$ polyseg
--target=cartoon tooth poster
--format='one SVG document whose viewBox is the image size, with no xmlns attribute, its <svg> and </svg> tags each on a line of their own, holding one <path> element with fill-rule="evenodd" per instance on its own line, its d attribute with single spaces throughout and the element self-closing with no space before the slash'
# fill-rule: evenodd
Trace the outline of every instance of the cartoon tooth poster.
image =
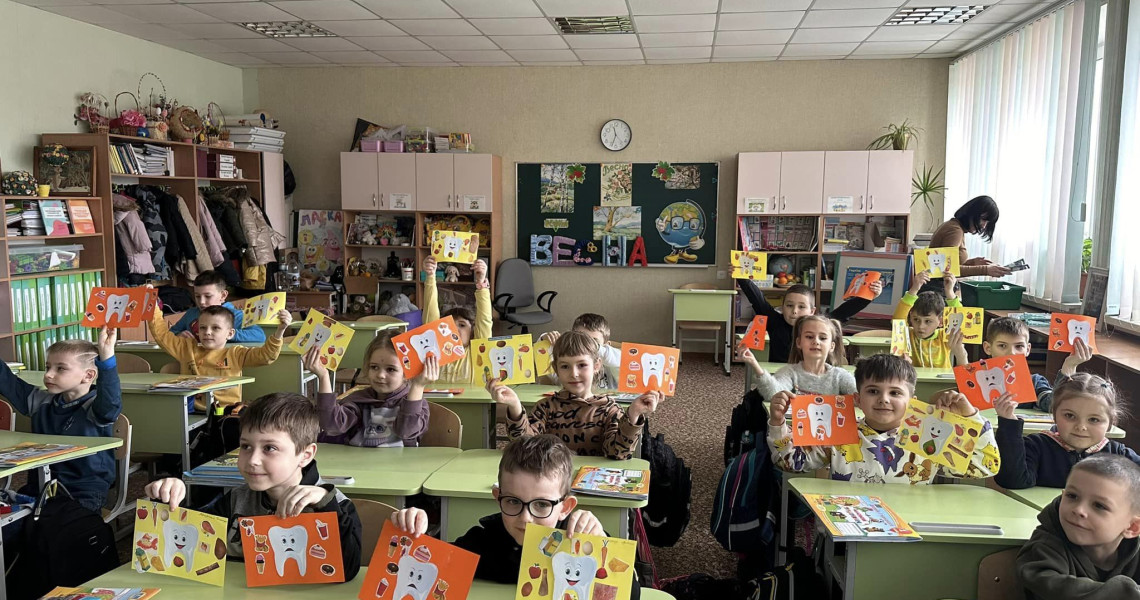
<svg viewBox="0 0 1140 600">
<path fill-rule="evenodd" d="M 225 538 L 227 527 L 227 519 L 180 507 L 173 510 L 166 504 L 140 499 L 137 503 L 132 550 L 132 566 L 138 572 L 173 576 L 219 586 L 224 585 L 227 549 Z"/>
<path fill-rule="evenodd" d="M 909 403 L 899 430 L 898 446 L 904 450 L 913 452 L 919 460 L 926 459 L 938 464 L 946 466 L 959 473 L 965 472 L 970 464 L 970 459 L 981 434 L 982 424 L 945 409 L 941 409 L 913 398 Z"/>
<path fill-rule="evenodd" d="M 461 342 L 453 317 L 449 316 L 423 325 L 393 338 L 392 343 L 401 362 L 406 378 L 414 377 L 422 371 L 425 358 L 430 355 L 438 356 L 441 366 L 457 361 L 465 355 L 466 351 Z"/>
<path fill-rule="evenodd" d="M 540 340 L 534 344 L 535 353 L 534 351 L 535 372 L 537 377 L 551 374 L 553 370 L 552 343 L 548 340 Z"/>
<path fill-rule="evenodd" d="M 652 390 L 661 391 L 666 397 L 675 395 L 677 375 L 679 364 L 679 350 L 674 348 L 628 343 L 622 343 L 619 383 L 619 391 L 626 393 L 641 393 Z"/>
<path fill-rule="evenodd" d="M 875 300 L 875 295 L 871 288 L 872 284 L 880 281 L 882 277 L 882 273 L 878 271 L 868 270 L 855 275 L 848 286 L 843 296 L 843 300 L 847 300 L 853 298 L 860 298 L 868 300 Z"/>
<path fill-rule="evenodd" d="M 380 533 L 359 594 L 359 600 L 430 600 L 465 599 L 468 595 L 479 559 L 478 555 L 425 535 L 413 539 L 387 520 Z"/>
<path fill-rule="evenodd" d="M 731 263 L 733 267 L 732 276 L 735 279 L 761 280 L 767 276 L 767 253 L 763 252 L 749 251 L 734 251 L 731 251 Z"/>
<path fill-rule="evenodd" d="M 432 231 L 431 251 L 432 257 L 439 262 L 449 262 L 471 264 L 476 260 L 479 246 L 479 233 L 439 230 Z"/>
<path fill-rule="evenodd" d="M 303 355 L 313 346 L 320 348 L 321 361 L 328 369 L 335 371 L 343 357 L 347 347 L 354 333 L 352 329 L 315 310 L 311 309 L 297 334 L 288 346 Z"/>
<path fill-rule="evenodd" d="M 915 249 L 914 256 L 915 260 L 914 265 L 915 273 L 919 273 L 929 269 L 931 278 L 942 278 L 947 271 L 957 277 L 960 276 L 959 253 L 958 248 L 942 247 L 944 248 L 923 248 Z"/>
<path fill-rule="evenodd" d="M 1048 350 L 1070 353 L 1074 352 L 1073 343 L 1078 338 L 1083 339 L 1093 352 L 1097 352 L 1095 337 L 1095 333 L 1097 321 L 1094 317 L 1073 314 L 1053 313 L 1050 318 Z"/>
<path fill-rule="evenodd" d="M 963 334 L 963 341 L 967 344 L 982 344 L 984 334 L 984 309 L 967 307 L 946 307 L 944 311 L 943 320 L 947 335 L 951 335 L 956 330 L 961 330 Z"/>
<path fill-rule="evenodd" d="M 758 315 L 753 317 L 747 330 L 744 335 L 741 343 L 747 348 L 754 350 L 764 350 L 766 334 L 767 317 L 762 315 Z"/>
<path fill-rule="evenodd" d="M 492 379 L 498 378 L 502 384 L 510 385 L 534 383 L 536 375 L 534 345 L 530 334 L 512 336 L 504 336 L 473 340 L 470 347 L 473 362 L 472 375 L 472 382 L 483 386 Z"/>
<path fill-rule="evenodd" d="M 985 359 L 969 364 L 954 367 L 954 373 L 959 391 L 967 397 L 971 404 L 981 410 L 993 408 L 993 401 L 1008 391 L 1018 403 L 1031 403 L 1037 399 L 1025 356 L 1021 355 L 1008 356 Z"/>
<path fill-rule="evenodd" d="M 339 583 L 345 581 L 339 528 L 336 512 L 320 513 L 304 513 L 295 517 L 283 519 L 276 516 L 242 517 L 238 521 L 245 567 L 247 587 L 313 583 Z"/>
<path fill-rule="evenodd" d="M 854 396 L 848 395 L 801 395 L 793 397 L 789 409 L 793 417 L 791 425 L 793 444 L 797 446 L 834 446 L 858 443 Z"/>
<path fill-rule="evenodd" d="M 247 299 L 243 308 L 243 326 L 277 323 L 277 313 L 286 307 L 286 293 L 278 291 L 260 295 Z"/>
<path fill-rule="evenodd" d="M 636 550 L 636 541 L 583 534 L 577 534 L 571 540 L 564 531 L 531 523 L 526 526 L 515 600 L 563 600 L 570 597 L 579 600 L 628 600 L 631 591 Z"/>
<path fill-rule="evenodd" d="M 156 289 L 143 287 L 125 288 L 96 287 L 91 291 L 83 318 L 79 324 L 83 327 L 101 327 L 106 324 L 116 328 L 127 328 L 136 327 L 148 321 L 153 314 L 158 295 Z"/>
</svg>

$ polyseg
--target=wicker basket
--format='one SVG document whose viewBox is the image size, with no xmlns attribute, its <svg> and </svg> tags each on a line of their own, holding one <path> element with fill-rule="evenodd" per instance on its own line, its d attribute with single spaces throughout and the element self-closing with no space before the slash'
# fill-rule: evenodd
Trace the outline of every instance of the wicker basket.
<svg viewBox="0 0 1140 600">
<path fill-rule="evenodd" d="M 184 105 L 177 106 L 172 110 L 170 118 L 170 133 L 173 139 L 180 141 L 192 141 L 203 128 L 202 119 L 192 107 Z"/>
<path fill-rule="evenodd" d="M 128 91 L 123 91 L 116 95 L 114 99 L 114 112 L 121 116 L 111 120 L 109 127 L 110 133 L 128 136 L 137 136 L 139 132 L 140 127 L 133 125 L 128 125 L 123 122 L 123 117 L 127 110 L 120 112 L 117 105 L 119 97 L 125 94 L 129 96 L 134 101 L 135 107 L 134 112 L 140 114 L 140 106 L 137 97 L 132 93 Z"/>
<path fill-rule="evenodd" d="M 146 104 L 142 111 L 147 120 L 147 127 L 150 138 L 158 140 L 167 140 L 169 127 L 166 117 L 170 108 L 167 98 L 167 92 L 164 82 L 155 73 L 147 72 L 141 76 L 138 84 L 137 95 L 138 99 L 144 97 L 141 87 L 147 76 L 154 78 L 161 87 L 161 93 L 156 99 L 152 90 L 146 97 Z"/>
</svg>

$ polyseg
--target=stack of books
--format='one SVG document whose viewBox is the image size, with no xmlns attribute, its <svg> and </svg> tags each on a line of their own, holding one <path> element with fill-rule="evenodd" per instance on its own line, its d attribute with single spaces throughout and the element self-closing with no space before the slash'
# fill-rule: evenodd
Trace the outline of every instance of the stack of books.
<svg viewBox="0 0 1140 600">
<path fill-rule="evenodd" d="M 230 179 L 236 178 L 235 156 L 231 155 L 219 154 L 210 154 L 207 158 L 207 169 L 208 177 Z"/>
<path fill-rule="evenodd" d="M 286 132 L 274 129 L 259 127 L 239 126 L 241 127 L 226 127 L 230 134 L 230 139 L 234 144 L 235 148 L 261 151 L 266 152 L 283 153 L 284 139 Z"/>
<path fill-rule="evenodd" d="M 6 232 L 9 237 L 20 235 L 20 226 L 22 219 L 22 209 L 20 205 L 12 202 L 5 203 Z"/>
<path fill-rule="evenodd" d="M 135 145 L 130 144 L 112 144 L 110 150 L 110 163 L 113 174 L 152 176 L 175 176 L 173 148 L 150 144 Z"/>
<path fill-rule="evenodd" d="M 184 471 L 183 480 L 189 485 L 203 485 L 221 487 L 233 487 L 241 485 L 243 480 L 238 469 L 238 452 L 234 451 L 220 458 L 205 463 L 189 471 Z"/>
<path fill-rule="evenodd" d="M 39 211 L 39 201 L 31 200 L 26 201 L 22 201 L 21 224 L 21 234 L 25 236 L 42 236 L 46 235 L 43 219 Z"/>
<path fill-rule="evenodd" d="M 583 494 L 628 499 L 643 500 L 648 498 L 649 492 L 650 472 L 645 470 L 619 469 L 590 466 L 583 466 L 577 472 L 571 486 L 573 491 Z"/>
<path fill-rule="evenodd" d="M 0 467 L 9 468 L 52 457 L 67 454 L 86 447 L 64 444 L 23 442 L 12 446 L 0 448 Z"/>
</svg>

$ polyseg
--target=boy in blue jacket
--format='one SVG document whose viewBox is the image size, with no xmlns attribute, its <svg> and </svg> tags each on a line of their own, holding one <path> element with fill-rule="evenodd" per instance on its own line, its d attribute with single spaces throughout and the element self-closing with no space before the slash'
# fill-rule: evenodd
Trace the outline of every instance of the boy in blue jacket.
<svg viewBox="0 0 1140 600">
<path fill-rule="evenodd" d="M 234 313 L 234 325 L 235 334 L 229 341 L 233 343 L 243 343 L 264 344 L 267 337 L 260 326 L 243 327 L 243 311 L 236 309 L 232 303 L 226 302 L 228 291 L 224 276 L 216 271 L 204 271 L 193 281 L 194 290 L 193 294 L 196 305 L 185 312 L 181 319 L 170 328 L 171 333 L 184 337 L 197 338 L 197 323 L 201 310 L 211 306 L 221 305 Z"/>
</svg>

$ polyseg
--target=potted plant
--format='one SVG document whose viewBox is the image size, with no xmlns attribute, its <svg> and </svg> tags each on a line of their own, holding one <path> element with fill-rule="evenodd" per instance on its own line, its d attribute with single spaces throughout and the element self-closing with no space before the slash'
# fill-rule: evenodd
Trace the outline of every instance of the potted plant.
<svg viewBox="0 0 1140 600">
<path fill-rule="evenodd" d="M 1084 238 L 1082 249 L 1081 272 L 1079 294 L 1082 299 L 1085 292 L 1089 269 L 1091 264 L 1092 242 L 1092 238 Z"/>
<path fill-rule="evenodd" d="M 916 139 L 923 129 L 910 125 L 907 119 L 900 125 L 890 124 L 884 128 L 887 132 L 872 141 L 868 146 L 868 150 L 882 150 L 886 149 L 901 150 L 906 150 L 911 140 Z"/>
<path fill-rule="evenodd" d="M 933 208 L 935 195 L 942 195 L 946 189 L 942 179 L 943 169 L 933 172 L 933 167 L 929 167 L 924 163 L 922 168 L 917 170 L 912 181 L 912 207 L 917 201 L 922 200 L 930 216 L 932 225 L 934 224 Z"/>
</svg>

